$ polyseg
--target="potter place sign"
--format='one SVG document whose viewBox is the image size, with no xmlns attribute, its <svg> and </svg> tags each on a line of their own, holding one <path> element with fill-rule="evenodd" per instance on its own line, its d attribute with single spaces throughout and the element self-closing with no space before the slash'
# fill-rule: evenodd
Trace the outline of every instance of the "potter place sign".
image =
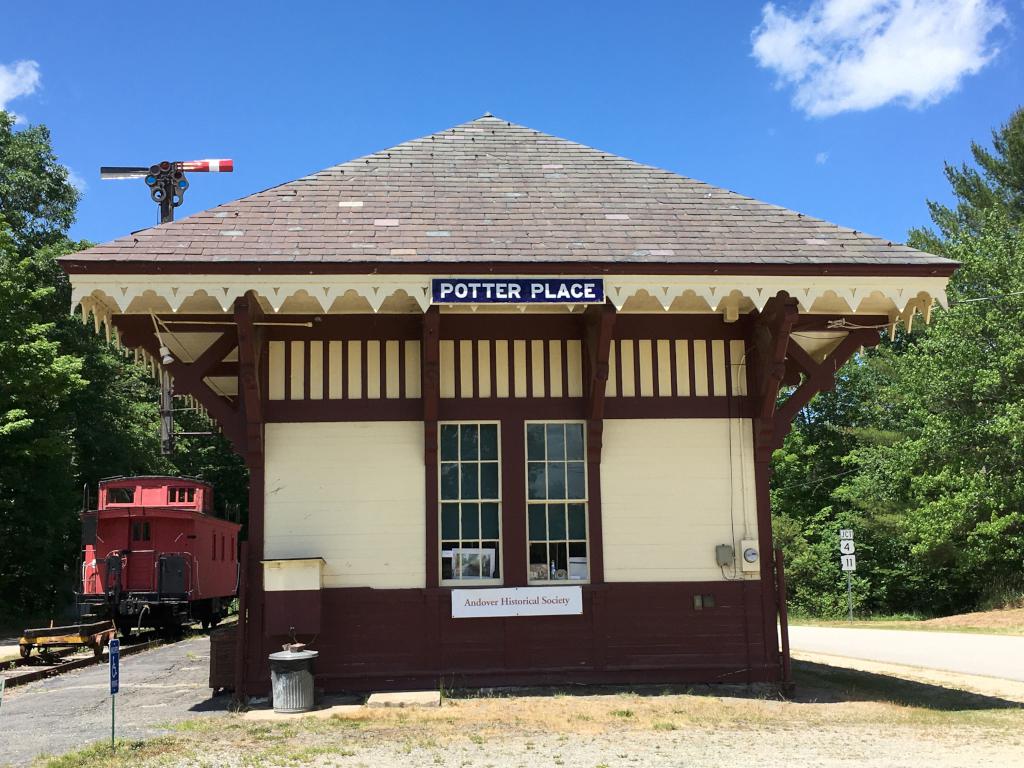
<svg viewBox="0 0 1024 768">
<path fill-rule="evenodd" d="M 521 304 L 544 303 L 575 304 L 601 304 L 605 301 L 603 279 L 596 278 L 433 278 L 432 283 L 432 304 Z"/>
</svg>

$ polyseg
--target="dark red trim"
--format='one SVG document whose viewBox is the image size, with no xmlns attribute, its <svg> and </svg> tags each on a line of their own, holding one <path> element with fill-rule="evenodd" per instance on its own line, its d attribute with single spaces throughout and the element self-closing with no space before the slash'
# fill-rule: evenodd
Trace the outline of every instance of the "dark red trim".
<svg viewBox="0 0 1024 768">
<path fill-rule="evenodd" d="M 763 585 L 756 581 L 712 581 L 704 582 L 583 584 L 583 615 L 520 618 L 452 619 L 449 588 L 383 590 L 363 588 L 322 590 L 319 607 L 307 606 L 309 613 L 319 613 L 321 626 L 314 646 L 320 653 L 315 668 L 318 683 L 328 690 L 367 690 L 418 687 L 573 683 L 708 682 L 778 681 L 782 675 L 778 651 L 765 648 L 756 634 L 747 638 L 747 626 L 761 626 L 761 603 L 756 598 Z M 270 679 L 264 660 L 260 670 L 250 671 L 249 683 L 256 690 L 265 691 Z M 694 609 L 694 595 L 714 595 L 716 608 Z M 262 639 L 265 647 L 272 648 L 287 637 L 277 632 Z M 276 600 L 290 593 L 273 593 L 267 598 Z"/>
<path fill-rule="evenodd" d="M 951 261 L 945 264 L 871 263 L 796 264 L 792 263 L 715 263 L 642 262 L 612 263 L 567 261 L 552 262 L 451 262 L 437 261 L 428 263 L 348 262 L 267 262 L 161 261 L 84 259 L 67 256 L 58 260 L 67 274 L 265 274 L 282 275 L 347 274 L 362 275 L 385 274 L 436 275 L 714 275 L 753 275 L 792 276 L 805 275 L 859 276 L 951 276 L 960 263 Z"/>
<path fill-rule="evenodd" d="M 528 565 L 525 457 L 525 427 L 523 417 L 509 416 L 503 413 L 500 420 L 502 517 L 502 568 L 504 585 L 509 587 L 526 586 L 528 581 Z"/>
<path fill-rule="evenodd" d="M 424 422 L 425 508 L 425 582 L 428 587 L 436 587 L 439 580 L 439 526 L 437 502 L 438 496 L 438 428 L 440 393 L 440 313 L 436 308 L 432 308 L 422 315 L 421 339 L 421 416 Z"/>
</svg>

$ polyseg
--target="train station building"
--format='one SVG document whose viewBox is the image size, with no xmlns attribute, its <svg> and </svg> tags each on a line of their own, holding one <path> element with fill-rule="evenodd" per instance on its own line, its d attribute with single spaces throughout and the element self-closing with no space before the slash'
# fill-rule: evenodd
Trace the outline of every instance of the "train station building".
<svg viewBox="0 0 1024 768">
<path fill-rule="evenodd" d="M 81 316 L 171 374 L 176 392 L 196 397 L 246 460 L 252 481 L 244 558 L 238 685 L 248 693 L 267 692 L 267 656 L 292 635 L 318 649 L 317 683 L 328 690 L 595 682 L 754 682 L 782 680 L 785 663 L 777 623 L 782 605 L 768 494 L 771 457 L 798 411 L 831 382 L 837 367 L 896 323 L 926 322 L 956 264 L 946 260 L 488 116 L 64 258 Z"/>
</svg>

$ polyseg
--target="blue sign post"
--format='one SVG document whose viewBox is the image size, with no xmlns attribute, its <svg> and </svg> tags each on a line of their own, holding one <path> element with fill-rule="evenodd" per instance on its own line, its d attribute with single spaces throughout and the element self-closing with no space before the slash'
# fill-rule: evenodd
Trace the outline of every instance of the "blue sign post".
<svg viewBox="0 0 1024 768">
<path fill-rule="evenodd" d="M 119 640 L 115 638 L 111 640 L 108 647 L 109 661 L 110 695 L 111 693 L 111 744 L 112 752 L 115 748 L 115 705 L 116 695 L 119 691 L 119 663 L 120 651 Z"/>
</svg>

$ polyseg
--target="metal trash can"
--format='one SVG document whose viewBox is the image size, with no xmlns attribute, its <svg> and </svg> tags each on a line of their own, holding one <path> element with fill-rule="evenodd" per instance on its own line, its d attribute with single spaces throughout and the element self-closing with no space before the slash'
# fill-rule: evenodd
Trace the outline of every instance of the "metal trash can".
<svg viewBox="0 0 1024 768">
<path fill-rule="evenodd" d="M 274 711 L 278 713 L 298 713 L 310 711 L 314 708 L 314 681 L 312 668 L 313 662 L 318 656 L 318 652 L 308 650 L 292 651 L 288 650 L 269 654 L 272 683 L 272 702 Z"/>
</svg>

